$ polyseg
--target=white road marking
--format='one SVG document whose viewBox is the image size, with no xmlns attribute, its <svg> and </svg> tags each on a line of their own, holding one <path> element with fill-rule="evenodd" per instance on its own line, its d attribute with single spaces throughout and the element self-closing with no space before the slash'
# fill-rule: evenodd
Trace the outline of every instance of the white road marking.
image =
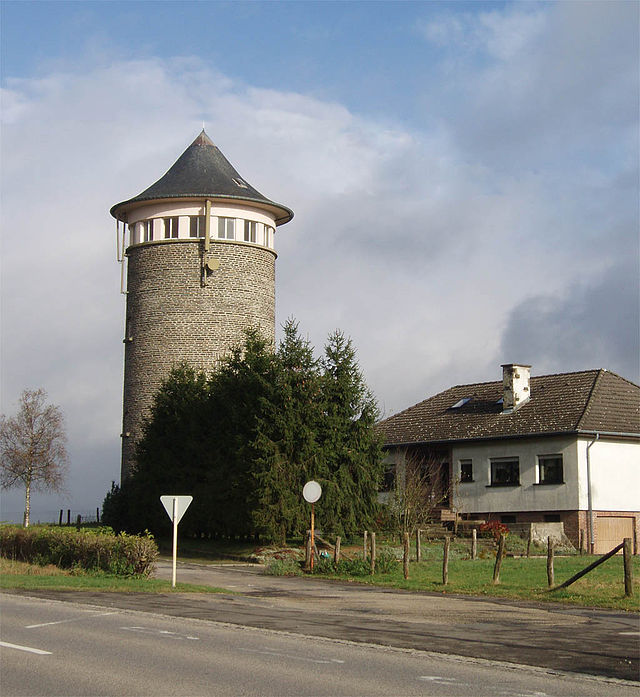
<svg viewBox="0 0 640 697">
<path fill-rule="evenodd" d="M 238 650 L 248 653 L 251 653 L 275 656 L 287 658 L 295 660 L 315 663 L 324 664 L 344 664 L 345 661 L 337 659 L 314 659 L 267 650 L 257 650 L 242 648 Z"/>
<path fill-rule="evenodd" d="M 451 678 L 439 676 L 419 676 L 419 680 L 431 682 L 438 684 L 451 684 L 459 682 L 455 679 Z"/>
<path fill-rule="evenodd" d="M 2 641 L 0 641 L 0 645 L 7 648 L 11 648 L 28 652 L 40 655 L 52 655 L 51 652 L 29 647 L 14 644 Z"/>
<path fill-rule="evenodd" d="M 28 629 L 60 624 L 79 621 L 94 617 L 110 615 L 119 614 L 118 612 L 102 612 L 100 613 L 94 613 L 80 617 L 38 624 L 31 625 L 24 627 Z"/>
<path fill-rule="evenodd" d="M 162 636 L 175 639 L 199 640 L 199 637 L 181 634 L 167 630 L 158 630 L 151 628 L 133 626 L 135 627 L 121 627 L 122 630 Z"/>
</svg>

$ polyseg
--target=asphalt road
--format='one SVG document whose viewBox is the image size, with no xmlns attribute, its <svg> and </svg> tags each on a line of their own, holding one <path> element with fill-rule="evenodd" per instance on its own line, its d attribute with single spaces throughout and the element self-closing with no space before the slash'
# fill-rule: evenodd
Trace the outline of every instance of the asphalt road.
<svg viewBox="0 0 640 697">
<path fill-rule="evenodd" d="M 637 614 L 583 609 L 574 607 L 465 598 L 373 588 L 356 584 L 337 583 L 315 578 L 281 578 L 263 575 L 261 568 L 253 565 L 215 566 L 179 564 L 178 580 L 227 588 L 236 594 L 207 595 L 199 594 L 137 594 L 29 592 L 34 595 L 121 609 L 137 610 L 177 617 L 199 619 L 319 637 L 460 656 L 636 681 L 640 678 L 640 622 Z M 158 577 L 171 578 L 170 563 L 160 562 L 157 573 Z"/>
<path fill-rule="evenodd" d="M 601 697 L 638 697 L 638 687 L 609 679 L 570 675 L 559 675 L 535 668 L 509 666 L 472 659 L 459 659 L 437 654 L 296 635 L 152 613 L 4 594 L 0 595 L 2 621 L 0 681 L 3 697 L 35 696 L 164 696 L 231 695 L 287 697 L 369 695 L 471 697 Z"/>
</svg>

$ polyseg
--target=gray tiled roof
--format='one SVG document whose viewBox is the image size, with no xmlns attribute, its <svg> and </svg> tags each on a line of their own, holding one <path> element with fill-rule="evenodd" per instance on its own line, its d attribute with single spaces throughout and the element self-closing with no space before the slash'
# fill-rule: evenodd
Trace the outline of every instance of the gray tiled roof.
<svg viewBox="0 0 640 697">
<path fill-rule="evenodd" d="M 246 182 L 207 135 L 203 130 L 166 173 L 156 182 L 137 196 L 114 205 L 111 209 L 111 214 L 121 220 L 126 220 L 126 211 L 134 205 L 151 200 L 185 198 L 233 199 L 258 203 L 275 211 L 277 224 L 287 223 L 293 217 L 293 213 L 288 207 L 271 201 Z"/>
<path fill-rule="evenodd" d="M 533 377 L 530 382 L 531 398 L 517 410 L 509 414 L 502 414 L 502 381 L 455 386 L 380 422 L 377 427 L 383 434 L 386 445 L 498 438 L 569 432 L 596 431 L 635 434 L 640 438 L 640 386 L 604 369 Z M 457 409 L 450 408 L 460 400 L 470 397 L 469 401 Z"/>
</svg>

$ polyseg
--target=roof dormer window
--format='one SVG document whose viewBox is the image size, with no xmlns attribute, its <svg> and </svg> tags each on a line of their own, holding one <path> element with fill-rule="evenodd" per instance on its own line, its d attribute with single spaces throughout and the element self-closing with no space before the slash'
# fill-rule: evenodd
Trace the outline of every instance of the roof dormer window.
<svg viewBox="0 0 640 697">
<path fill-rule="evenodd" d="M 466 404 L 471 400 L 471 397 L 466 397 L 461 399 L 449 408 L 453 409 L 457 409 L 460 408 Z"/>
<path fill-rule="evenodd" d="M 240 178 L 232 178 L 232 181 L 239 187 L 244 189 L 248 188 L 248 185 L 245 181 Z"/>
</svg>

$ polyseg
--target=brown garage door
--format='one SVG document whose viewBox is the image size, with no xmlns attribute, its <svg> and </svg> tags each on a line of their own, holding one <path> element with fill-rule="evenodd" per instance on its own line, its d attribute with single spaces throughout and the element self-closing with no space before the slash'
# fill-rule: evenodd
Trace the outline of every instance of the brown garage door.
<svg viewBox="0 0 640 697">
<path fill-rule="evenodd" d="M 622 542 L 627 537 L 633 540 L 634 524 L 634 517 L 610 516 L 606 517 L 597 517 L 596 522 L 595 554 L 602 554 L 606 553 Z"/>
</svg>

